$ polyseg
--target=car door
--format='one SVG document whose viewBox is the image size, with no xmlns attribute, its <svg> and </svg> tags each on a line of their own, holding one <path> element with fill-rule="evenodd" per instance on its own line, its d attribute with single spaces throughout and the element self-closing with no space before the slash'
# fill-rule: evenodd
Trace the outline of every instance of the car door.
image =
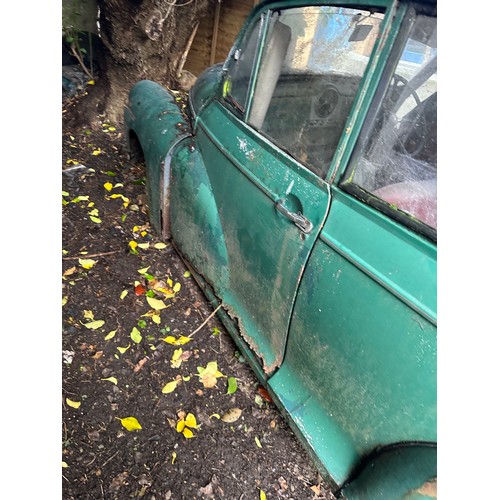
<svg viewBox="0 0 500 500">
<path fill-rule="evenodd" d="M 424 15 L 409 9 L 405 17 L 351 156 L 338 159 L 338 171 L 332 174 L 332 205 L 326 221 L 314 246 L 301 282 L 292 319 L 284 363 L 269 383 L 332 477 L 340 484 L 347 480 L 354 467 L 376 450 L 398 450 L 398 457 L 390 472 L 371 464 L 388 488 L 379 498 L 402 498 L 408 489 L 417 488 L 436 474 L 437 319 L 436 174 L 436 20 L 427 7 Z M 417 462 L 411 449 L 422 451 Z"/>
<path fill-rule="evenodd" d="M 302 274 L 330 206 L 330 188 L 325 178 L 338 141 L 354 103 L 383 19 L 358 9 L 327 7 L 307 7 L 293 9 L 263 10 L 250 24 L 229 58 L 220 96 L 206 103 L 196 118 L 194 149 L 204 168 L 173 171 L 172 198 L 175 214 L 172 218 L 172 233 L 180 249 L 197 270 L 211 285 L 229 313 L 237 321 L 242 337 L 261 360 L 265 374 L 270 374 L 282 363 L 293 305 Z M 360 44 L 350 38 L 357 33 L 364 18 L 370 18 L 370 35 Z"/>
</svg>

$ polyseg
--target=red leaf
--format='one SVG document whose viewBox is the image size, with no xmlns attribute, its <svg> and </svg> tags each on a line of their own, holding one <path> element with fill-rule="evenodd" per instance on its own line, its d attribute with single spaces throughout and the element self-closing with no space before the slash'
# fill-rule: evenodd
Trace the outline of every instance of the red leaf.
<svg viewBox="0 0 500 500">
<path fill-rule="evenodd" d="M 264 399 L 269 402 L 272 402 L 272 399 L 268 392 L 262 387 L 259 387 L 257 391 L 260 396 Z"/>
<path fill-rule="evenodd" d="M 146 293 L 147 290 L 140 284 L 139 284 L 135 286 L 134 290 L 136 295 L 139 296 Z"/>
</svg>

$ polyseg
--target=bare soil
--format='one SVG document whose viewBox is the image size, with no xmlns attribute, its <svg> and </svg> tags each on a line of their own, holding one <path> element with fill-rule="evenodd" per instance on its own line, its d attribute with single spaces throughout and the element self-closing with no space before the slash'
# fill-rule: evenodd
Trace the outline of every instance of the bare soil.
<svg viewBox="0 0 500 500">
<path fill-rule="evenodd" d="M 62 206 L 63 292 L 62 323 L 62 490 L 64 499 L 241 499 L 282 498 L 302 500 L 335 498 L 285 421 L 259 384 L 255 376 L 213 311 L 170 242 L 160 240 L 148 223 L 144 181 L 144 165 L 131 166 L 126 153 L 122 124 L 110 123 L 103 116 L 99 130 L 92 129 L 81 120 L 78 107 L 85 95 L 63 102 Z M 157 290 L 153 298 L 162 299 L 167 307 L 159 311 L 159 325 L 148 315 L 153 309 L 146 298 L 156 286 L 177 291 L 169 298 Z M 217 362 L 217 368 L 223 375 L 212 388 L 204 386 L 198 373 L 211 362 Z M 196 419 L 197 428 L 192 428 L 194 437 L 188 438 L 175 427 L 190 412 Z M 173 345 L 162 339 L 192 335 L 189 344 Z M 234 408 L 242 411 L 239 418 L 231 423 L 222 418 Z M 127 430 L 127 416 L 137 419 L 141 429 Z M 183 361 L 176 364 L 171 361 L 177 349 L 183 349 Z M 168 382 L 179 380 L 172 393 L 161 392 Z M 228 395 L 229 377 L 236 378 L 237 390 Z"/>
</svg>

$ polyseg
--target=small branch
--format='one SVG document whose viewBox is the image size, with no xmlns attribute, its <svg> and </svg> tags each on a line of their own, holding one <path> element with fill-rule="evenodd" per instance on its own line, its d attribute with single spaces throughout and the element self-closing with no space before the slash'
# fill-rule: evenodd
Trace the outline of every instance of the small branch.
<svg viewBox="0 0 500 500">
<path fill-rule="evenodd" d="M 118 252 L 119 251 L 109 251 L 111 252 L 106 252 L 88 255 L 84 255 L 75 257 L 64 257 L 61 259 L 66 260 L 71 260 L 83 258 L 88 258 L 97 257 L 114 254 Z"/>
<path fill-rule="evenodd" d="M 212 36 L 212 40 L 210 54 L 210 67 L 215 63 L 215 56 L 217 45 L 218 32 L 220 20 L 221 5 L 219 0 L 216 5 L 213 28 Z"/>
<path fill-rule="evenodd" d="M 71 52 L 78 61 L 80 65 L 85 73 L 90 79 L 91 79 L 95 78 L 93 76 L 88 70 L 81 56 L 75 48 L 75 44 L 71 44 Z"/>
<path fill-rule="evenodd" d="M 188 337 L 190 338 L 191 337 L 204 327 L 209 321 L 218 311 L 221 308 L 222 304 L 222 302 L 208 317 L 197 329 L 187 336 Z"/>
<path fill-rule="evenodd" d="M 194 28 L 189 38 L 184 51 L 179 62 L 176 74 L 177 78 L 180 78 L 181 72 L 183 68 L 185 63 L 192 44 L 197 31 L 198 27 L 200 23 L 197 23 L 194 27 Z"/>
</svg>

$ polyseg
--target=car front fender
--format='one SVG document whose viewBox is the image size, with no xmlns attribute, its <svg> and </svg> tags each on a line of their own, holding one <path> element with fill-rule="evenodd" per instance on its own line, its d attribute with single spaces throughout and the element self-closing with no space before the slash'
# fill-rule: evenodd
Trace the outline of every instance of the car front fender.
<svg viewBox="0 0 500 500">
<path fill-rule="evenodd" d="M 131 151 L 132 138 L 137 140 L 144 156 L 146 168 L 146 183 L 150 222 L 158 233 L 168 237 L 168 198 L 170 177 L 169 164 L 173 149 L 182 139 L 192 134 L 191 125 L 178 106 L 175 96 L 158 83 L 148 80 L 141 80 L 133 86 L 129 93 L 129 97 L 125 112 L 125 128 L 127 135 L 129 151 Z"/>
<path fill-rule="evenodd" d="M 437 448 L 436 443 L 397 443 L 384 447 L 364 460 L 361 467 L 352 475 L 351 479 L 342 489 L 342 494 L 349 500 L 360 500 L 368 498 L 372 500 L 420 500 L 437 498 Z"/>
</svg>

